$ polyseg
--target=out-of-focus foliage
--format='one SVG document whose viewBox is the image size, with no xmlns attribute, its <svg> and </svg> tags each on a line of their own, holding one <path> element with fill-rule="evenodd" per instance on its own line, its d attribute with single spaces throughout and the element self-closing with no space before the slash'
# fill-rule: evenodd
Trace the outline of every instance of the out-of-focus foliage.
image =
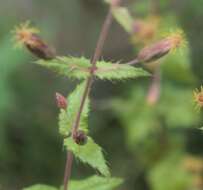
<svg viewBox="0 0 203 190">
<path fill-rule="evenodd" d="M 93 176 L 86 179 L 82 180 L 79 181 L 75 180 L 70 181 L 70 185 L 69 189 L 72 190 L 84 190 L 86 189 L 90 190 L 94 190 L 96 185 L 97 189 L 98 190 L 111 190 L 113 189 L 122 183 L 122 180 L 117 178 L 105 178 L 97 176 Z M 45 185 L 36 185 L 26 188 L 22 189 L 24 190 L 59 190 L 59 188 L 57 188 Z M 64 188 L 60 188 L 61 190 Z"/>
<path fill-rule="evenodd" d="M 177 189 L 187 189 L 191 186 L 192 182 L 192 176 L 187 173 L 183 166 L 182 157 L 182 153 L 177 152 L 173 152 L 168 155 L 166 154 L 165 158 L 152 168 L 152 171 L 149 172 L 149 179 L 151 186 L 153 190 L 159 190 L 166 189 L 164 190 Z M 174 171 L 174 167 L 175 169 L 175 174 Z"/>
<path fill-rule="evenodd" d="M 8 36 L 6 36 L 0 40 L 0 72 L 1 70 L 0 79 L 0 94 L 1 92 L 0 99 L 0 121 L 1 125 L 0 130 L 0 159 L 4 160 L 11 154 L 12 154 L 9 149 L 8 143 L 8 139 L 6 138 L 6 134 L 7 130 L 5 127 L 4 123 L 5 121 L 5 117 L 8 111 L 12 106 L 15 102 L 13 95 L 12 97 L 13 91 L 13 90 L 10 86 L 8 81 L 10 75 L 16 68 L 21 66 L 24 60 L 25 61 L 26 60 L 26 56 L 22 54 L 22 52 L 18 50 L 13 49 L 12 43 L 10 40 L 10 36 L 6 35 Z"/>
<path fill-rule="evenodd" d="M 197 79 L 192 72 L 190 64 L 189 49 L 187 45 L 178 51 L 173 52 L 160 61 L 153 64 L 148 68 L 153 71 L 155 78 L 159 75 L 158 79 L 152 79 L 151 84 L 146 85 L 146 83 L 136 84 L 127 90 L 122 99 L 114 100 L 112 105 L 117 114 L 116 114 L 122 123 L 125 132 L 126 142 L 129 149 L 141 165 L 141 171 L 146 173 L 145 179 L 148 180 L 149 188 L 154 190 L 169 189 L 183 190 L 193 188 L 201 189 L 201 185 L 197 186 L 195 183 L 194 174 L 188 171 L 183 165 L 183 161 L 187 156 L 187 150 L 185 144 L 188 140 L 187 131 L 191 128 L 197 129 L 199 125 L 200 117 L 199 113 L 194 110 L 193 90 L 196 83 Z M 164 15 L 157 10 L 156 16 L 160 15 L 160 21 L 155 38 L 159 38 L 164 35 L 167 35 L 166 31 L 175 30 L 178 26 L 174 17 L 168 16 L 170 12 Z M 140 20 L 138 27 L 134 34 L 130 33 L 130 35 L 134 35 L 138 37 L 140 31 L 144 33 L 149 27 L 147 28 L 140 24 Z M 145 1 L 144 1 L 135 8 L 141 12 L 135 12 L 140 14 L 142 17 L 146 10 L 147 6 L 140 7 Z M 120 24 L 126 29 L 121 20 L 117 19 Z M 148 12 L 153 7 L 148 7 Z M 154 72 L 156 69 L 158 68 L 159 72 Z M 118 10 L 117 14 L 121 14 Z M 152 37 L 152 42 L 155 40 Z M 135 44 L 137 41 L 133 41 Z"/>
<path fill-rule="evenodd" d="M 70 190 L 86 190 L 84 189 L 94 190 L 96 185 L 98 190 L 111 190 L 118 186 L 122 183 L 122 180 L 117 178 L 105 178 L 97 176 L 93 176 L 81 181 L 71 181 L 70 186 Z"/>
<path fill-rule="evenodd" d="M 138 85 L 132 81 L 118 86 L 107 83 L 98 83 L 98 89 L 92 93 L 94 97 L 98 97 L 93 104 L 93 114 L 90 124 L 92 131 L 91 135 L 98 143 L 103 145 L 108 161 L 112 165 L 112 174 L 124 177 L 126 182 L 120 189 L 151 189 L 155 190 L 159 188 L 166 189 L 182 189 L 192 183 L 191 188 L 201 190 L 202 174 L 192 175 L 189 171 L 189 179 L 182 162 L 187 157 L 186 152 L 191 153 L 191 157 L 197 154 L 202 157 L 203 142 L 202 133 L 195 128 L 201 127 L 203 122 L 199 122 L 198 113 L 192 108 L 192 92 L 197 83 L 202 85 L 203 67 L 202 40 L 203 26 L 202 1 L 183 1 L 158 0 L 159 12 L 161 19 L 161 26 L 158 28 L 164 31 L 157 34 L 161 37 L 170 28 L 180 24 L 184 27 L 189 43 L 189 50 L 186 57 L 184 48 L 182 54 L 178 52 L 168 55 L 161 66 L 161 72 L 162 80 L 160 101 L 154 106 L 147 105 L 145 100 L 147 95 L 147 84 L 139 81 Z M 55 46 L 60 54 L 78 56 L 91 57 L 105 12 L 106 6 L 98 0 L 73 0 L 63 1 L 43 0 L 20 1 L 14 0 L 12 1 L 1 1 L 0 6 L 0 61 L 0 175 L 0 189 L 7 190 L 21 189 L 34 183 L 51 184 L 57 187 L 61 182 L 63 173 L 64 157 L 61 152 L 62 139 L 58 137 L 56 110 L 54 103 L 54 97 L 55 91 L 63 91 L 65 95 L 71 90 L 63 90 L 68 88 L 72 89 L 72 85 L 64 78 L 55 77 L 51 72 L 47 72 L 36 65 L 26 63 L 31 62 L 26 53 L 13 49 L 8 34 L 13 26 L 29 19 L 42 29 L 45 38 Z M 136 56 L 137 48 L 141 44 L 135 44 L 135 52 L 130 51 L 129 38 L 124 35 L 124 31 L 115 24 L 112 29 L 103 57 L 110 57 L 109 60 L 122 60 L 122 62 Z M 133 17 L 144 19 L 149 16 L 151 9 L 151 0 L 137 0 L 126 3 Z M 97 111 L 97 99 L 111 96 L 116 99 L 113 103 L 116 109 L 116 117 L 112 116 L 112 111 Z M 79 164 L 73 168 L 73 176 L 79 178 L 93 171 Z M 142 114 L 146 121 L 139 119 L 137 124 L 133 117 L 137 118 L 140 113 L 137 104 L 147 112 Z M 139 128 L 142 139 L 136 140 L 132 131 L 136 133 Z M 108 101 L 102 101 L 102 108 L 109 107 Z M 177 110 L 172 108 L 174 101 L 181 107 Z M 197 167 L 196 161 L 190 161 L 190 167 Z M 155 130 L 147 120 L 152 121 L 155 126 Z M 130 106 L 132 111 L 126 114 L 125 109 L 130 111 Z M 137 127 L 146 123 L 145 127 Z M 166 108 L 160 104 L 170 106 Z M 166 117 L 169 113 L 170 119 Z M 151 135 L 146 137 L 145 133 Z M 181 124 L 177 121 L 181 119 Z M 129 128 L 133 124 L 133 129 Z M 189 101 L 186 97 L 190 97 Z"/>
<path fill-rule="evenodd" d="M 22 189 L 25 190 L 57 190 L 57 188 L 46 185 L 34 185 L 34 186 Z"/>
</svg>

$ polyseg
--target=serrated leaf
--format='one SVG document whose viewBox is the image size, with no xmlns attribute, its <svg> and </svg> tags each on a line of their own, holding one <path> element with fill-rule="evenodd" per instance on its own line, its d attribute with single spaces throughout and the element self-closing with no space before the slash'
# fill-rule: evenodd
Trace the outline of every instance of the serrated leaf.
<svg viewBox="0 0 203 190">
<path fill-rule="evenodd" d="M 89 76 L 89 72 L 88 69 L 91 65 L 89 60 L 83 57 L 80 58 L 68 56 L 66 57 L 57 57 L 56 59 L 50 60 L 40 60 L 36 62 L 36 63 L 49 69 L 59 74 L 70 78 L 83 79 L 87 78 Z"/>
<path fill-rule="evenodd" d="M 71 93 L 67 99 L 68 105 L 67 110 L 61 110 L 60 114 L 59 115 L 59 128 L 60 134 L 64 135 L 64 136 L 69 134 L 74 123 L 79 109 L 82 97 L 83 94 L 85 89 L 86 83 L 87 82 L 83 82 L 77 86 L 75 90 Z M 87 121 L 89 109 L 89 99 L 87 98 L 81 115 L 80 124 L 79 128 L 87 132 L 88 130 L 88 126 Z"/>
<path fill-rule="evenodd" d="M 126 31 L 126 32 L 131 33 L 133 25 L 133 19 L 129 12 L 127 8 L 123 7 L 117 7 L 115 8 L 114 8 L 112 12 L 114 17 L 117 21 Z"/>
<path fill-rule="evenodd" d="M 95 73 L 95 74 L 99 79 L 114 80 L 120 80 L 134 78 L 145 76 L 149 76 L 149 73 L 141 68 L 137 68 L 129 65 L 123 64 L 117 64 L 119 63 L 112 64 L 111 62 L 99 61 L 97 63 L 97 70 Z"/>
<path fill-rule="evenodd" d="M 30 187 L 23 188 L 23 190 L 57 190 L 59 189 L 51 186 L 39 184 L 35 185 L 34 185 Z"/>
<path fill-rule="evenodd" d="M 93 176 L 83 180 L 71 180 L 70 183 L 69 189 L 72 190 L 112 190 L 114 189 L 122 183 L 122 179 L 118 178 L 106 178 L 98 176 L 94 175 L 96 176 Z"/>
<path fill-rule="evenodd" d="M 99 171 L 102 175 L 106 176 L 110 176 L 110 174 L 109 169 L 107 165 L 104 157 L 102 152 L 102 148 L 94 142 L 92 138 L 88 137 L 88 139 L 87 144 L 83 145 L 82 146 L 75 143 L 72 138 L 68 138 L 64 140 L 64 144 L 67 148 L 70 151 L 80 160 L 85 163 L 87 163 L 91 166 Z"/>
</svg>

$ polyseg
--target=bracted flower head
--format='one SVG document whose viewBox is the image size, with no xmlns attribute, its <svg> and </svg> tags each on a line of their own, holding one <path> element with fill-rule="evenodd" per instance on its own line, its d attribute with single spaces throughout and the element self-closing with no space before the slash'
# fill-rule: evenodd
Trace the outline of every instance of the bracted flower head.
<svg viewBox="0 0 203 190">
<path fill-rule="evenodd" d="M 53 59 L 55 56 L 55 51 L 50 47 L 42 40 L 38 34 L 39 34 L 39 30 L 36 28 L 30 26 L 30 22 L 28 21 L 16 27 L 14 31 L 14 38 L 16 42 L 16 46 L 20 46 L 24 45 L 28 50 L 36 56 L 43 59 Z"/>
<path fill-rule="evenodd" d="M 161 40 L 149 46 L 147 46 L 140 51 L 137 58 L 139 61 L 145 63 L 155 61 L 160 58 L 164 56 L 170 52 L 180 47 L 180 46 L 185 44 L 184 36 L 182 31 L 178 30 L 177 32 L 173 33 Z"/>
<path fill-rule="evenodd" d="M 171 50 L 177 50 L 175 49 L 182 47 L 180 46 L 185 46 L 187 43 L 187 41 L 186 41 L 184 32 L 181 30 L 179 29 L 173 32 L 169 32 L 171 33 L 167 34 L 166 39 L 170 42 L 171 48 Z"/>
<path fill-rule="evenodd" d="M 27 43 L 32 43 L 31 39 L 33 34 L 38 34 L 41 32 L 38 29 L 30 26 L 30 21 L 25 21 L 27 22 L 23 23 L 18 26 L 16 26 L 13 32 L 14 34 L 14 39 L 16 43 L 16 47 L 21 46 Z"/>
<path fill-rule="evenodd" d="M 203 86 L 201 86 L 199 91 L 197 88 L 193 93 L 194 99 L 196 106 L 196 107 L 199 111 L 203 106 Z"/>
</svg>

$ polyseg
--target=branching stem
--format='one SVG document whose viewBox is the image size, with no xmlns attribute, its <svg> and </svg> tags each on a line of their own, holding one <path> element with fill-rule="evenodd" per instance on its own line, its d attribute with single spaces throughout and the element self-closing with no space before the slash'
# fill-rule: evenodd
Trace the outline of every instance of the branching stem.
<svg viewBox="0 0 203 190">
<path fill-rule="evenodd" d="M 87 80 L 86 83 L 85 89 L 83 94 L 78 112 L 74 123 L 72 127 L 72 137 L 76 131 L 77 133 L 77 131 L 79 127 L 81 115 L 85 104 L 85 102 L 90 92 L 94 77 L 94 73 L 96 66 L 96 64 L 101 55 L 107 35 L 113 19 L 111 12 L 112 6 L 111 6 L 109 10 L 102 28 L 97 44 L 92 61 L 92 67 L 90 70 L 90 75 Z M 67 153 L 67 157 L 65 170 L 64 179 L 64 190 L 68 190 L 68 185 L 71 173 L 73 160 L 73 156 L 72 152 L 68 151 Z"/>
</svg>

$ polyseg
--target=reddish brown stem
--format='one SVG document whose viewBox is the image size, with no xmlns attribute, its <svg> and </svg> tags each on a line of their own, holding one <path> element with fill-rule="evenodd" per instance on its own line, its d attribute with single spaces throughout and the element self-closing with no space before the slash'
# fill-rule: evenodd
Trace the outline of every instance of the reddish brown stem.
<svg viewBox="0 0 203 190">
<path fill-rule="evenodd" d="M 69 151 L 67 153 L 67 159 L 65 167 L 64 182 L 64 190 L 68 189 L 69 180 L 68 179 L 70 178 L 72 167 L 73 157 L 73 153 Z"/>
<path fill-rule="evenodd" d="M 104 45 L 105 40 L 107 36 L 112 20 L 111 7 L 110 9 L 103 25 L 97 45 L 95 51 L 92 61 L 92 69 L 90 69 L 90 75 L 87 80 L 85 89 L 82 97 L 80 106 L 74 123 L 72 129 L 72 137 L 76 131 L 77 133 L 77 131 L 79 127 L 81 115 L 85 104 L 85 102 L 89 94 L 93 81 L 96 64 L 101 55 Z M 72 152 L 68 151 L 67 156 L 65 171 L 64 178 L 64 190 L 68 190 L 68 185 L 71 173 L 73 160 L 73 156 Z"/>
</svg>

